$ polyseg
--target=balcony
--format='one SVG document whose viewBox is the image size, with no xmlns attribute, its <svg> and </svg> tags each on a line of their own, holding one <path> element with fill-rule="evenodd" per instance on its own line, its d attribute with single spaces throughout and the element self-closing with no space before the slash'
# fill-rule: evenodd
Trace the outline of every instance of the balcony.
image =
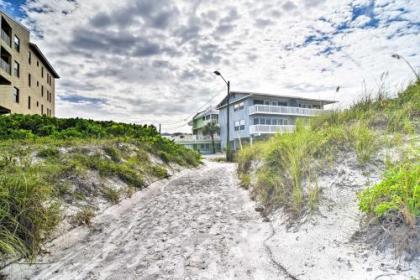
<svg viewBox="0 0 420 280">
<path fill-rule="evenodd" d="M 250 133 L 251 135 L 260 134 L 269 134 L 282 133 L 286 133 L 293 132 L 295 128 L 295 125 L 253 125 L 248 129 L 250 129 Z"/>
<path fill-rule="evenodd" d="M 250 107 L 249 108 L 249 115 L 258 114 L 284 115 L 303 116 L 313 116 L 329 112 L 328 110 L 318 109 L 313 109 L 297 107 L 284 106 L 262 105 L 254 105 Z"/>
</svg>

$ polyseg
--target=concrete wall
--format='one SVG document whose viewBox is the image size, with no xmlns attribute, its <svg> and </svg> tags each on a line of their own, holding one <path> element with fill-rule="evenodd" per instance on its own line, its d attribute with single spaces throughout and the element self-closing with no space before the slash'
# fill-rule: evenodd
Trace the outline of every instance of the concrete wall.
<svg viewBox="0 0 420 280">
<path fill-rule="evenodd" d="M 50 111 L 53 117 L 55 114 L 55 82 L 54 78 L 47 68 L 37 56 L 30 49 L 30 33 L 26 28 L 14 21 L 5 14 L 0 12 L 1 17 L 5 19 L 12 29 L 12 46 L 8 46 L 7 43 L 0 39 L 0 46 L 6 50 L 12 57 L 11 62 L 11 75 L 1 69 L 0 74 L 3 78 L 11 82 L 11 85 L 0 84 L 0 106 L 7 108 L 13 113 L 28 114 L 42 114 L 42 109 L 45 115 Z M 13 66 L 15 60 L 20 64 L 20 76 L 16 77 L 13 73 Z M 12 94 L 13 87 L 18 88 L 20 93 L 20 102 L 16 103 Z M 20 40 L 20 52 L 13 47 L 13 41 L 15 34 Z M 47 82 L 47 74 L 51 75 L 51 86 Z M 31 99 L 31 109 L 28 108 L 28 102 L 29 96 Z M 51 92 L 51 101 L 49 101 L 47 92 Z M 29 78 L 28 74 L 31 74 L 31 86 L 29 86 Z M 31 53 L 31 64 L 29 64 L 29 53 Z M 44 93 L 42 97 L 42 87 L 44 87 Z M 44 73 L 42 78 L 42 68 Z"/>
</svg>

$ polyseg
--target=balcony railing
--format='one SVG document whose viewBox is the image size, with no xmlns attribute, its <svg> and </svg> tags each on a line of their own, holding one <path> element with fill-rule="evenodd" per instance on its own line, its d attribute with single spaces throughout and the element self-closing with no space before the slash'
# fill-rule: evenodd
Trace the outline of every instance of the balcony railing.
<svg viewBox="0 0 420 280">
<path fill-rule="evenodd" d="M 313 109 L 297 107 L 285 106 L 262 105 L 254 105 L 250 107 L 249 108 L 249 113 L 250 115 L 255 114 L 274 114 L 283 115 L 306 116 L 312 116 L 320 114 L 329 112 L 328 110 L 318 109 Z"/>
<path fill-rule="evenodd" d="M 1 69 L 2 69 L 10 75 L 11 73 L 11 65 L 2 59 L 0 59 L 0 65 Z"/>
<path fill-rule="evenodd" d="M 189 136 L 185 136 L 182 138 L 178 137 L 174 138 L 174 141 L 177 143 L 185 143 L 204 142 L 209 142 L 211 141 L 211 137 L 210 136 L 194 135 L 187 135 Z M 220 141 L 220 137 L 219 135 L 215 135 L 214 137 L 214 141 Z"/>
<path fill-rule="evenodd" d="M 6 42 L 9 47 L 11 46 L 11 37 L 3 30 L 1 30 L 1 37 L 4 42 Z"/>
<path fill-rule="evenodd" d="M 295 125 L 254 125 L 250 126 L 250 134 L 267 134 L 284 133 L 293 132 L 295 128 Z"/>
</svg>

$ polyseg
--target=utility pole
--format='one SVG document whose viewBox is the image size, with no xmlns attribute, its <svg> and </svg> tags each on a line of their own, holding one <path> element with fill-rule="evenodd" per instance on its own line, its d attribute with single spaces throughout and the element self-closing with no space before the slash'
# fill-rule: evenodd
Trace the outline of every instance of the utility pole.
<svg viewBox="0 0 420 280">
<path fill-rule="evenodd" d="M 226 150 L 226 157 L 227 161 L 231 161 L 232 160 L 231 156 L 230 141 L 230 81 L 227 81 L 227 119 L 227 123 L 226 127 L 227 127 Z"/>
<path fill-rule="evenodd" d="M 232 154 L 230 144 L 230 81 L 226 81 L 225 79 L 219 71 L 214 71 L 214 74 L 221 77 L 226 84 L 227 86 L 227 96 L 226 101 L 227 105 L 226 106 L 227 112 L 227 116 L 226 121 L 227 121 L 226 125 L 227 129 L 226 138 L 226 160 L 229 161 L 227 162 L 232 161 Z"/>
</svg>

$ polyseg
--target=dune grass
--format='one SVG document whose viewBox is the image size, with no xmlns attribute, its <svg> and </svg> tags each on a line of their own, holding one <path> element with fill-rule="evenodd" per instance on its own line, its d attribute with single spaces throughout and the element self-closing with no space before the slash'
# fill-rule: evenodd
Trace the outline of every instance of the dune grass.
<svg viewBox="0 0 420 280">
<path fill-rule="evenodd" d="M 282 207 L 295 219 L 303 214 L 316 210 L 319 199 L 319 189 L 317 179 L 320 170 L 325 169 L 333 162 L 336 154 L 343 151 L 354 152 L 361 167 L 368 164 L 383 145 L 396 145 L 396 142 L 391 142 L 383 135 L 390 134 L 400 135 L 394 139 L 401 139 L 401 135 L 412 135 L 418 133 L 419 127 L 420 105 L 420 82 L 409 86 L 394 99 L 386 98 L 381 92 L 375 98 L 368 96 L 344 111 L 337 111 L 310 119 L 297 121 L 296 130 L 292 133 L 276 135 L 267 140 L 258 142 L 240 151 L 237 156 L 239 177 L 242 181 L 242 185 L 246 187 L 252 186 L 252 192 L 266 207 L 267 211 L 274 208 Z M 258 169 L 251 170 L 251 165 L 258 162 Z M 250 175 L 251 171 L 255 174 Z"/>
<path fill-rule="evenodd" d="M 200 155 L 193 151 L 161 137 L 153 127 L 121 124 L 77 119 L 61 120 L 46 117 L 13 115 L 0 117 L 0 210 L 0 259 L 25 257 L 33 260 L 40 250 L 43 242 L 47 240 L 61 220 L 62 205 L 67 204 L 83 205 L 73 219 L 76 225 L 89 225 L 94 215 L 96 205 L 90 206 L 87 201 L 93 196 L 99 196 L 113 204 L 118 203 L 123 197 L 132 195 L 134 189 L 141 189 L 151 180 L 167 177 L 169 165 L 196 166 L 200 164 Z M 118 189 L 103 185 L 101 180 L 108 178 L 118 179 L 126 185 L 126 189 Z M 98 176 L 99 181 L 94 184 L 86 182 L 93 175 Z"/>
</svg>

